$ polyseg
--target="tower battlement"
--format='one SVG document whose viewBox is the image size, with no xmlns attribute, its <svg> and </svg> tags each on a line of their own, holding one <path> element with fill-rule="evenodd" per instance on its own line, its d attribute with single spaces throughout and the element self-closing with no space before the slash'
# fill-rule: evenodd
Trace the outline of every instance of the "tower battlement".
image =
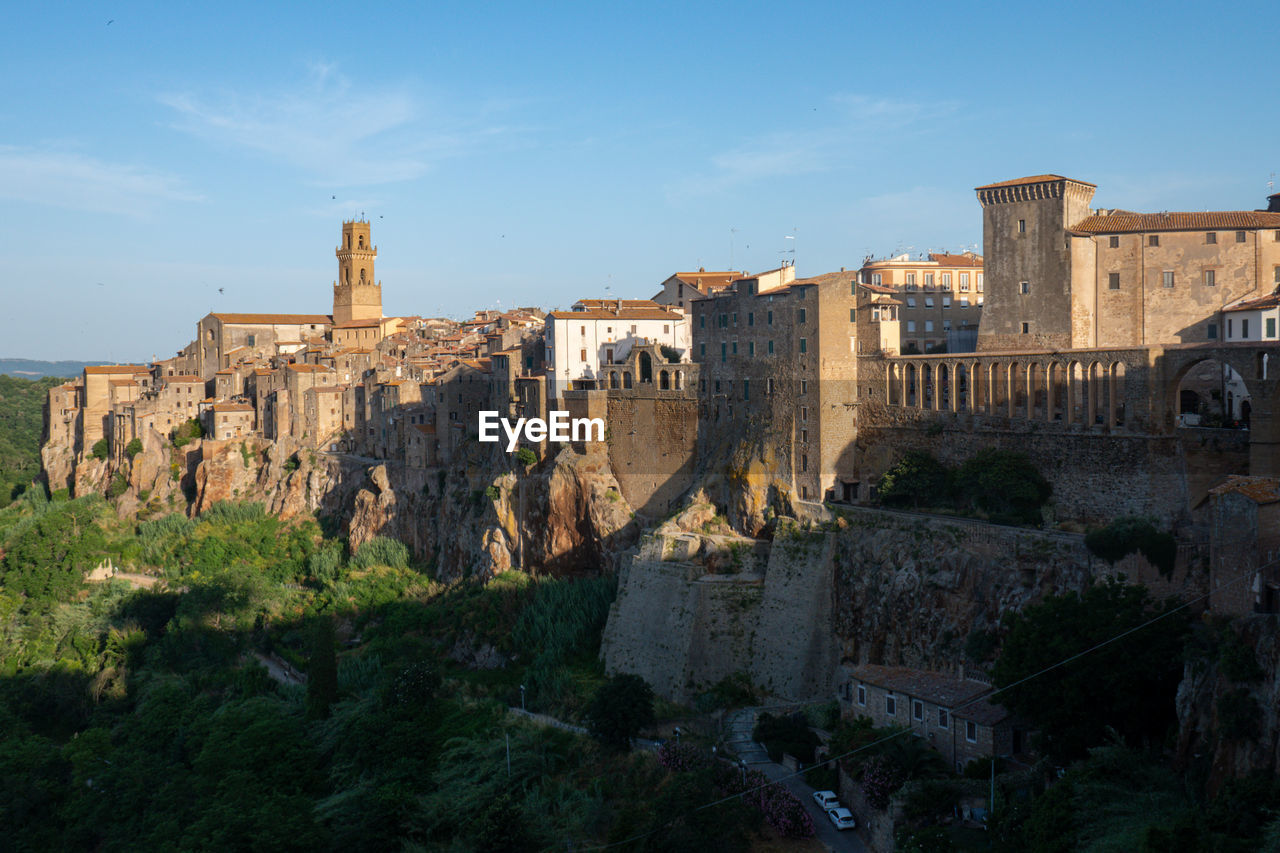
<svg viewBox="0 0 1280 853">
<path fill-rule="evenodd" d="M 341 241 L 335 252 L 339 267 L 337 280 L 334 284 L 333 318 L 335 323 L 343 323 L 357 320 L 380 319 L 382 315 L 381 284 L 373 275 L 378 248 L 371 242 L 370 223 L 366 220 L 348 220 L 343 222 Z"/>
</svg>

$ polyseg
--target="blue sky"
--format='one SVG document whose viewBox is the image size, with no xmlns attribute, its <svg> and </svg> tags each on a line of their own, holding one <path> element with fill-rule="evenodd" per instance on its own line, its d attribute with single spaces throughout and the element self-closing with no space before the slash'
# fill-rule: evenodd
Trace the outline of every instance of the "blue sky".
<svg viewBox="0 0 1280 853">
<path fill-rule="evenodd" d="M 1042 12 L 1033 4 L 549 4 L 220 4 L 23 4 L 8 10 L 0 58 L 7 90 L 0 102 L 0 219 L 4 229 L 0 356 L 127 361 L 169 356 L 192 337 L 195 321 L 210 310 L 328 312 L 341 220 L 363 212 L 372 220 L 387 314 L 460 315 L 496 305 L 564 306 L 585 295 L 650 296 L 678 268 L 775 268 L 794 245 L 799 276 L 857 266 L 867 252 L 958 250 L 981 242 L 981 216 L 971 188 L 982 183 L 1046 171 L 1098 183 L 1095 205 L 1143 210 L 1252 209 L 1263 205 L 1271 172 L 1280 170 L 1274 4 L 1238 4 L 1217 12 L 1201 4 L 1075 4 Z"/>
</svg>

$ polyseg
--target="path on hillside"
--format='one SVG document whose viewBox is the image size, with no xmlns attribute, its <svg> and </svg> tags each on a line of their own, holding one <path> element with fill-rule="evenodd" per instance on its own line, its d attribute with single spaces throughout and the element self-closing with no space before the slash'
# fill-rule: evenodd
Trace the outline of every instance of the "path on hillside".
<svg viewBox="0 0 1280 853">
<path fill-rule="evenodd" d="M 302 685 L 306 682 L 305 676 L 298 672 L 293 666 L 283 659 L 273 655 L 266 655 L 256 651 L 252 653 L 256 660 L 266 668 L 270 677 L 278 683 Z"/>
<path fill-rule="evenodd" d="M 539 714 L 515 707 L 508 707 L 509 713 L 538 725 L 548 726 L 575 733 L 589 736 L 589 732 L 585 727 L 574 725 L 545 714 Z M 633 738 L 633 748 L 649 751 L 655 751 L 661 745 L 662 741 L 639 738 Z"/>
<path fill-rule="evenodd" d="M 726 746 L 748 765 L 761 772 L 772 781 L 778 781 L 803 803 L 813 821 L 816 838 L 830 850 L 842 853 L 866 853 L 866 848 L 856 830 L 841 831 L 836 829 L 825 812 L 820 809 L 813 799 L 815 789 L 808 784 L 802 775 L 770 760 L 766 750 L 751 738 L 758 715 L 764 708 L 747 708 L 730 713 L 726 719 Z"/>
</svg>

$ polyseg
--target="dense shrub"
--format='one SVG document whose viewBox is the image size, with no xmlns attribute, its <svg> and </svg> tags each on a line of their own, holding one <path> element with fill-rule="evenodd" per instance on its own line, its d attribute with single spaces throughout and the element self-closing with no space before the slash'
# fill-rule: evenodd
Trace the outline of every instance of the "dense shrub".
<svg viewBox="0 0 1280 853">
<path fill-rule="evenodd" d="M 630 749 L 632 739 L 638 735 L 641 729 L 653 724 L 655 717 L 653 701 L 654 695 L 651 686 L 638 675 L 623 673 L 614 676 L 598 688 L 585 713 L 587 727 L 592 737 L 608 748 L 624 752 Z"/>
<path fill-rule="evenodd" d="M 1165 576 L 1169 576 L 1174 569 L 1176 558 L 1176 540 L 1171 534 L 1158 530 L 1150 520 L 1136 517 L 1123 517 L 1102 528 L 1093 529 L 1086 534 L 1085 544 L 1093 554 L 1113 564 L 1129 554 L 1139 552 Z"/>
<path fill-rule="evenodd" d="M 946 502 L 948 493 L 948 473 L 945 467 L 931 455 L 922 451 L 908 451 L 898 463 L 882 476 L 879 486 L 880 500 L 889 506 L 936 506 Z"/>
<path fill-rule="evenodd" d="M 777 716 L 764 712 L 759 715 L 752 737 L 756 741 L 764 745 L 773 761 L 780 761 L 783 754 L 789 754 L 805 764 L 813 763 L 815 756 L 815 749 L 820 743 L 818 736 L 809 728 L 803 714 L 788 716 Z"/>
<path fill-rule="evenodd" d="M 125 455 L 131 460 L 143 450 L 143 446 L 140 438 L 135 437 L 125 446 Z"/>
<path fill-rule="evenodd" d="M 219 501 L 211 506 L 200 515 L 200 522 L 224 524 L 237 524 L 261 520 L 266 517 L 264 504 L 260 502 L 245 502 Z"/>
<path fill-rule="evenodd" d="M 955 489 L 958 501 L 964 507 L 976 507 L 987 513 L 995 520 L 1031 524 L 1041 524 L 1041 508 L 1047 501 L 1051 493 L 1051 487 L 1026 455 L 1018 452 L 989 448 L 981 451 L 960 465 L 955 474 Z"/>
<path fill-rule="evenodd" d="M 399 569 L 408 568 L 410 556 L 408 548 L 401 542 L 392 538 L 379 536 L 369 540 L 360 546 L 352 556 L 351 567 L 360 570 L 378 566 L 386 566 Z"/>
<path fill-rule="evenodd" d="M 108 457 L 109 449 L 109 445 L 106 438 L 102 438 L 93 444 L 91 450 L 91 456 L 96 459 L 100 460 L 104 460 Z"/>
</svg>

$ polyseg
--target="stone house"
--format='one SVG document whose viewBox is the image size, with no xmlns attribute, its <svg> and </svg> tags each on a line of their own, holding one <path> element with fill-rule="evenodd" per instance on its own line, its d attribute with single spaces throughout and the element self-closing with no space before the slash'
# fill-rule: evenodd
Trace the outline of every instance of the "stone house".
<svg viewBox="0 0 1280 853">
<path fill-rule="evenodd" d="M 580 299 L 567 311 L 552 312 L 546 316 L 544 336 L 549 394 L 556 400 L 566 391 L 600 388 L 606 366 L 620 362 L 635 344 L 652 343 L 674 349 L 686 360 L 690 349 L 689 321 L 684 315 L 649 300 L 597 299 Z"/>
<path fill-rule="evenodd" d="M 254 410 L 252 406 L 242 403 L 227 403 L 215 403 L 207 408 L 205 427 L 210 437 L 216 440 L 225 440 L 242 438 L 252 435 L 254 430 Z"/>
<path fill-rule="evenodd" d="M 1280 480 L 1269 477 L 1231 475 L 1221 484 L 1209 490 L 1210 525 L 1210 593 L 1209 608 L 1213 613 L 1240 616 L 1258 613 L 1280 613 Z"/>
<path fill-rule="evenodd" d="M 695 272 L 677 272 L 663 281 L 661 291 L 652 297 L 652 301 L 687 315 L 691 312 L 691 304 L 694 300 L 701 299 L 721 291 L 737 280 L 746 277 L 746 272 L 730 271 L 717 271 L 709 272 L 702 268 Z"/>
<path fill-rule="evenodd" d="M 1025 731 L 1014 724 L 1005 708 L 983 698 L 992 691 L 990 684 L 916 669 L 863 664 L 847 667 L 840 687 L 841 714 L 854 717 L 863 716 L 870 718 L 876 727 L 895 726 L 907 727 L 941 753 L 950 766 L 959 772 L 971 761 L 994 756 L 1009 756 L 1023 753 L 1026 747 Z"/>
<path fill-rule="evenodd" d="M 893 348 L 905 353 L 925 353 L 943 351 L 949 332 L 978 328 L 985 294 L 985 288 L 982 256 L 967 252 L 959 254 L 932 253 L 912 259 L 908 253 L 881 260 L 867 259 L 859 271 L 859 279 L 863 284 L 887 288 L 900 302 L 900 343 Z"/>
</svg>

